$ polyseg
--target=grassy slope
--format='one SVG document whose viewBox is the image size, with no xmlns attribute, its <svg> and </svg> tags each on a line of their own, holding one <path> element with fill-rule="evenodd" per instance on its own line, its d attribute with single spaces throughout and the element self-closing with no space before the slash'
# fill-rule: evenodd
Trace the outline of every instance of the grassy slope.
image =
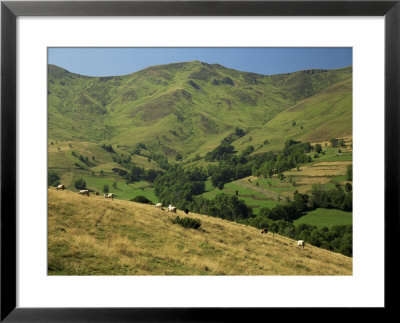
<svg viewBox="0 0 400 323">
<path fill-rule="evenodd" d="M 117 200 L 107 200 L 96 196 L 85 197 L 69 191 L 57 191 L 51 187 L 48 193 L 48 274 L 53 275 L 352 275 L 352 259 L 326 250 L 307 245 L 304 250 L 296 246 L 296 242 L 288 238 L 277 235 L 261 235 L 259 230 L 220 219 L 196 214 L 189 216 L 202 220 L 201 230 L 186 229 L 171 222 L 175 215 L 157 210 L 152 206 Z M 178 211 L 178 215 L 184 216 L 183 211 Z"/>
<path fill-rule="evenodd" d="M 191 62 L 154 66 L 126 76 L 101 78 L 85 77 L 70 73 L 55 66 L 49 65 L 49 138 L 53 140 L 104 141 L 113 144 L 125 145 L 132 148 L 139 142 L 147 143 L 154 152 L 163 153 L 173 158 L 179 152 L 186 158 L 193 158 L 198 152 L 201 156 L 219 144 L 220 140 L 231 133 L 236 125 L 250 132 L 234 145 L 239 150 L 252 137 L 254 145 L 261 145 L 266 137 L 274 141 L 278 138 L 282 138 L 281 143 L 289 136 L 305 136 L 315 126 L 301 120 L 305 126 L 302 132 L 288 133 L 278 119 L 274 121 L 275 116 L 297 103 L 345 80 L 351 79 L 352 68 L 324 71 L 304 71 L 283 75 L 267 76 L 236 71 L 216 64 L 211 65 L 195 61 Z M 323 100 L 330 96 L 336 99 L 340 91 L 347 91 L 351 95 L 351 88 L 345 88 L 325 93 Z M 271 137 L 267 130 L 271 128 L 274 132 L 278 128 L 282 130 L 279 136 Z M 340 130 L 348 131 L 347 115 Z M 233 85 L 222 82 L 227 76 L 233 81 Z M 325 119 L 330 120 L 338 115 L 328 115 Z M 332 109 L 331 100 L 328 108 Z M 291 124 L 292 114 L 289 119 Z"/>
<path fill-rule="evenodd" d="M 255 153 L 281 149 L 285 141 L 290 139 L 313 142 L 317 142 L 333 138 L 352 137 L 352 79 L 347 80 L 332 86 L 311 97 L 304 100 L 295 105 L 284 110 L 276 115 L 261 128 L 255 130 L 251 133 L 237 141 L 236 147 L 240 146 L 245 147 L 250 144 L 256 148 Z M 268 138 L 269 144 L 263 146 L 263 142 Z M 294 127 L 293 122 L 297 122 Z M 249 142 L 250 135 L 252 140 Z"/>
</svg>

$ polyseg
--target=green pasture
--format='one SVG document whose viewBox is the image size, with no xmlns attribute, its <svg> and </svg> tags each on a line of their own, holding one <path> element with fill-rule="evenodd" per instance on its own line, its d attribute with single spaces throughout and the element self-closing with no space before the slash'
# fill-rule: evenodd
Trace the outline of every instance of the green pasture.
<svg viewBox="0 0 400 323">
<path fill-rule="evenodd" d="M 335 225 L 352 225 L 352 212 L 347 212 L 339 210 L 333 209 L 329 209 L 319 208 L 309 212 L 304 216 L 294 221 L 294 223 L 296 226 L 300 224 L 308 224 L 317 226 L 318 228 L 327 227 L 329 228 Z"/>
</svg>

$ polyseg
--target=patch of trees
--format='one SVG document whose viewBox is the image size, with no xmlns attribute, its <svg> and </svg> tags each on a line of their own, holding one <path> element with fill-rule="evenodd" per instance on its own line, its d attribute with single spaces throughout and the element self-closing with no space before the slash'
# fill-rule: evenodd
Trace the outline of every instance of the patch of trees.
<svg viewBox="0 0 400 323">
<path fill-rule="evenodd" d="M 205 156 L 205 160 L 208 161 L 218 161 L 222 159 L 226 159 L 231 155 L 235 153 L 233 145 L 223 143 L 215 148 L 210 152 L 208 152 Z"/>
<path fill-rule="evenodd" d="M 79 157 L 78 157 L 80 161 L 84 163 L 88 166 L 90 167 L 94 165 L 95 164 L 93 164 L 90 162 L 88 157 L 87 156 L 79 155 Z"/>
<path fill-rule="evenodd" d="M 333 138 L 330 140 L 331 146 L 331 147 L 335 148 L 338 147 L 345 148 L 346 146 L 345 141 L 343 139 L 339 139 Z"/>
<path fill-rule="evenodd" d="M 310 210 L 309 205 L 309 196 L 306 194 L 301 194 L 296 190 L 293 196 L 293 201 L 288 202 L 284 204 L 279 204 L 271 209 L 267 207 L 261 208 L 259 215 L 267 219 L 274 220 L 274 221 L 279 220 L 292 221 L 297 219 L 306 213 L 303 212 Z"/>
<path fill-rule="evenodd" d="M 164 174 L 157 177 L 154 182 L 154 191 L 157 196 L 164 205 L 172 204 L 181 209 L 186 208 L 193 200 L 193 196 L 203 194 L 205 190 L 205 182 L 207 178 L 207 175 L 203 168 L 196 168 L 184 170 L 181 166 L 172 165 Z"/>
<path fill-rule="evenodd" d="M 305 154 L 311 151 L 312 147 L 309 142 L 303 143 L 289 139 L 285 144 L 283 151 L 276 153 L 270 152 L 259 155 L 254 157 L 253 175 L 257 176 L 261 175 L 265 178 L 270 177 L 274 174 L 279 174 L 283 172 L 291 169 L 295 167 L 300 163 L 304 163 L 311 162 L 311 157 Z"/>
<path fill-rule="evenodd" d="M 158 176 L 162 174 L 163 174 L 163 172 L 158 170 L 153 169 L 149 169 L 147 170 L 142 167 L 135 165 L 130 164 L 132 165 L 124 166 L 129 169 L 128 174 L 124 176 L 125 179 L 127 183 L 138 182 L 136 181 L 145 180 L 150 182 L 154 182 L 157 177 Z"/>
<path fill-rule="evenodd" d="M 143 143 L 139 142 L 141 143 L 138 143 L 134 149 L 131 154 L 142 155 L 141 150 L 144 149 L 142 150 L 147 150 L 147 146 Z"/>
<path fill-rule="evenodd" d="M 255 149 L 254 146 L 250 145 L 248 146 L 242 151 L 241 155 L 244 156 L 250 155 Z"/>
<path fill-rule="evenodd" d="M 120 155 L 118 156 L 114 156 L 113 155 L 112 160 L 115 162 L 119 164 L 123 165 L 127 164 L 131 162 L 131 157 L 129 154 L 126 158 L 124 155 Z"/>
<path fill-rule="evenodd" d="M 164 170 L 167 170 L 170 166 L 169 162 L 168 164 L 168 159 L 164 156 L 163 155 L 151 154 L 150 157 L 153 161 L 154 160 L 157 165 L 158 166 Z"/>
<path fill-rule="evenodd" d="M 312 209 L 319 208 L 330 208 L 339 209 L 345 211 L 352 211 L 352 190 L 346 192 L 340 185 L 336 185 L 335 189 L 329 190 L 323 190 L 320 184 L 314 184 L 312 187 L 312 191 L 311 196 L 310 205 Z"/>
<path fill-rule="evenodd" d="M 79 155 L 74 151 L 71 152 L 72 156 L 76 157 L 83 163 L 90 167 L 94 165 L 94 164 L 90 162 L 88 157 L 87 156 Z M 94 156 L 92 156 L 92 160 L 94 160 Z M 78 165 L 80 164 L 76 164 L 74 165 Z M 81 166 L 80 168 L 82 168 Z"/>
<path fill-rule="evenodd" d="M 136 165 L 131 162 L 131 157 L 130 155 L 126 157 L 123 155 L 113 156 L 113 161 L 119 164 L 129 171 L 125 171 L 118 168 L 111 169 L 116 172 L 126 180 L 126 183 L 130 183 L 135 182 L 142 180 L 146 180 L 153 183 L 157 176 L 162 174 L 163 172 L 159 170 L 151 169 L 145 169 L 142 167 Z"/>
<path fill-rule="evenodd" d="M 113 149 L 112 145 L 109 145 L 103 144 L 101 147 L 107 151 L 111 153 L 115 153 L 114 149 Z"/>
<path fill-rule="evenodd" d="M 86 189 L 86 183 L 84 179 L 80 178 L 76 180 L 75 179 L 74 186 L 75 188 L 80 190 L 85 189 Z"/>
<path fill-rule="evenodd" d="M 211 176 L 211 182 L 214 187 L 217 187 L 229 182 L 246 177 L 251 175 L 252 172 L 251 165 L 247 163 L 242 164 L 238 161 L 239 157 L 235 156 L 236 158 L 221 162 L 217 165 L 209 165 L 207 169 L 208 176 Z"/>
<path fill-rule="evenodd" d="M 48 186 L 56 187 L 57 186 L 60 184 L 60 178 L 56 173 L 52 171 L 48 171 Z"/>
<path fill-rule="evenodd" d="M 214 199 L 207 199 L 201 196 L 194 197 L 191 203 L 189 203 L 187 207 L 193 212 L 201 213 L 220 218 L 232 221 L 237 221 L 248 218 L 253 216 L 252 208 L 247 206 L 243 200 L 239 200 L 236 195 L 227 195 L 223 193 L 219 193 Z"/>
<path fill-rule="evenodd" d="M 314 147 L 314 149 L 318 154 L 322 152 L 322 146 L 320 144 L 316 144 Z"/>
</svg>

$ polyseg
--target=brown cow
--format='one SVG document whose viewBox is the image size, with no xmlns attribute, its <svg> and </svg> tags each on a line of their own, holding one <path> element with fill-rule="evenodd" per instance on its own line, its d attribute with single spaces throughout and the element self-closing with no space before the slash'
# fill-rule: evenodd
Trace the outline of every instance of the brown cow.
<svg viewBox="0 0 400 323">
<path fill-rule="evenodd" d="M 266 235 L 268 233 L 268 229 L 267 228 L 263 228 L 261 232 L 261 234 L 265 233 Z"/>
<path fill-rule="evenodd" d="M 95 192 L 95 195 L 98 196 L 99 196 L 99 192 Z"/>
</svg>

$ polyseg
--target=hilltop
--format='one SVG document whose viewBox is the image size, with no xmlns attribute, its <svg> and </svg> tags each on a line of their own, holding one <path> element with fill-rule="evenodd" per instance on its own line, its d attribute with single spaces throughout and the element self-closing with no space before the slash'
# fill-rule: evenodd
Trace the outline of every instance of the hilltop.
<svg viewBox="0 0 400 323">
<path fill-rule="evenodd" d="M 80 196 L 76 192 L 60 191 L 50 188 L 48 192 L 48 275 L 276 275 L 352 275 L 352 259 L 342 255 L 307 245 L 304 250 L 297 246 L 294 240 L 275 234 L 262 235 L 258 229 L 220 219 L 189 212 L 190 217 L 201 220 L 202 226 L 198 229 L 187 229 L 171 222 L 176 215 L 186 216 L 181 210 L 176 214 L 164 212 L 154 208 L 154 206 L 119 200 L 107 200 L 102 197 L 90 196 Z"/>
</svg>

